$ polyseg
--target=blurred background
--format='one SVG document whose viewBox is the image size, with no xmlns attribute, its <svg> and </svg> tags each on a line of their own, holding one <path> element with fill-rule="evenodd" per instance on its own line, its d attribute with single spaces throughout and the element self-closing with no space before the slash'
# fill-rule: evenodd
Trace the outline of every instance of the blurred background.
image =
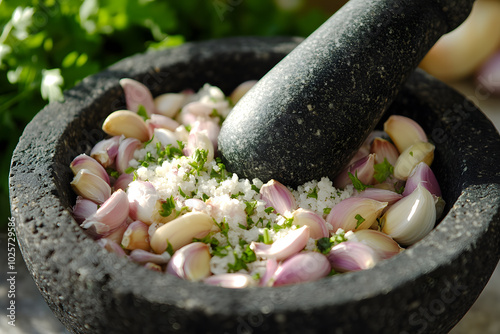
<svg viewBox="0 0 500 334">
<path fill-rule="evenodd" d="M 135 54 L 177 46 L 186 42 L 241 35 L 281 35 L 308 36 L 347 1 L 343 0 L 185 0 L 181 1 L 129 0 L 0 0 L 0 234 L 6 232 L 9 217 L 8 180 L 11 155 L 26 124 L 49 102 L 63 100 L 63 91 L 72 87 L 85 77 L 101 70 L 123 58 Z M 421 67 L 438 78 L 449 83 L 481 107 L 499 129 L 500 122 L 500 0 L 478 0 L 469 19 L 460 27 L 440 40 L 422 62 Z M 497 268 L 495 287 L 488 286 L 488 298 L 495 297 L 485 308 L 494 307 L 486 322 L 490 329 L 477 331 L 484 333 L 500 333 L 500 325 L 488 325 L 488 320 L 499 316 L 500 279 Z M 485 315 L 481 309 L 473 315 L 476 323 Z M 470 328 L 464 326 L 462 333 L 473 333 Z M 32 289 L 36 290 L 31 280 Z"/>
</svg>

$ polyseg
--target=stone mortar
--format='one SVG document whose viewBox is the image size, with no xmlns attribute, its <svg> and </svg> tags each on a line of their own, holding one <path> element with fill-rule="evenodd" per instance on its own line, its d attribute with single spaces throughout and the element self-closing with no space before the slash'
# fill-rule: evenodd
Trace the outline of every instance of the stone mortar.
<svg viewBox="0 0 500 334">
<path fill-rule="evenodd" d="M 107 114 L 126 105 L 118 80 L 127 76 L 143 82 L 157 95 L 163 92 L 176 92 L 186 88 L 197 89 L 207 82 L 221 87 L 226 93 L 245 80 L 259 78 L 299 43 L 299 38 L 236 38 L 188 44 L 177 48 L 127 58 L 105 71 L 85 79 L 81 84 L 65 93 L 65 102 L 50 104 L 40 112 L 26 128 L 13 155 L 10 178 L 10 201 L 20 247 L 28 268 L 41 293 L 56 316 L 72 333 L 346 333 L 443 333 L 451 329 L 469 309 L 486 284 L 500 257 L 500 176 L 499 172 L 500 138 L 493 125 L 472 103 L 450 88 L 420 71 L 416 71 L 405 85 L 387 113 L 407 115 L 421 124 L 436 145 L 434 171 L 439 181 L 447 204 L 444 218 L 428 236 L 399 255 L 380 263 L 370 270 L 333 276 L 314 282 L 276 288 L 227 289 L 184 281 L 169 275 L 150 271 L 128 260 L 107 252 L 83 232 L 70 215 L 76 197 L 70 186 L 72 175 L 69 164 L 76 155 L 89 151 L 94 144 L 105 136 L 100 127 Z"/>
</svg>

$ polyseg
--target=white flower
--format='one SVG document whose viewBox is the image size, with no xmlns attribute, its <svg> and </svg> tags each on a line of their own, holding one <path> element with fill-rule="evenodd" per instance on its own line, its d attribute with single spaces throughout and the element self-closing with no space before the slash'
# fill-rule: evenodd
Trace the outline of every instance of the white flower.
<svg viewBox="0 0 500 334">
<path fill-rule="evenodd" d="M 10 46 L 4 44 L 0 44 L 0 65 L 2 62 L 4 57 L 9 54 L 12 50 Z"/>
<path fill-rule="evenodd" d="M 14 11 L 12 15 L 11 22 L 14 29 L 12 31 L 16 38 L 20 40 L 23 40 L 29 36 L 27 29 L 32 24 L 32 20 L 34 9 L 31 7 L 21 8 L 23 7 L 17 7 Z"/>
<path fill-rule="evenodd" d="M 56 101 L 63 101 L 63 95 L 61 87 L 64 81 L 62 75 L 61 77 L 60 69 L 56 68 L 57 69 L 46 70 L 42 70 L 42 74 L 41 93 L 42 97 L 49 100 L 49 102 Z"/>
</svg>

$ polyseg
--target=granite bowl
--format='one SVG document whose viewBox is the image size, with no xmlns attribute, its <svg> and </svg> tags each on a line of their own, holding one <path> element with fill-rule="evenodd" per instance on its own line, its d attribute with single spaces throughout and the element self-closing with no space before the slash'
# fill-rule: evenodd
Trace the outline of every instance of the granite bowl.
<svg viewBox="0 0 500 334">
<path fill-rule="evenodd" d="M 72 333 L 365 333 L 440 333 L 449 331 L 470 308 L 486 284 L 500 257 L 500 179 L 499 175 L 500 137 L 492 124 L 471 102 L 447 86 L 420 71 L 416 71 L 404 86 L 387 113 L 407 115 L 420 123 L 436 146 L 434 169 L 446 199 L 445 217 L 427 237 L 397 256 L 382 262 L 370 270 L 333 276 L 314 282 L 276 288 L 227 289 L 184 281 L 168 275 L 150 271 L 104 250 L 81 230 L 71 215 L 70 209 L 76 200 L 70 185 L 72 174 L 68 166 L 76 155 L 89 151 L 94 144 L 106 135 L 99 128 L 107 114 L 126 105 L 118 80 L 124 77 L 134 78 L 146 84 L 154 94 L 191 88 L 197 89 L 207 82 L 219 86 L 227 93 L 242 81 L 259 78 L 301 41 L 295 38 L 253 38 L 249 37 L 191 43 L 172 49 L 127 58 L 99 74 L 86 78 L 81 84 L 65 93 L 65 102 L 51 104 L 41 111 L 26 128 L 13 155 L 10 178 L 10 201 L 20 247 L 28 268 L 41 293 L 56 316 Z"/>
</svg>

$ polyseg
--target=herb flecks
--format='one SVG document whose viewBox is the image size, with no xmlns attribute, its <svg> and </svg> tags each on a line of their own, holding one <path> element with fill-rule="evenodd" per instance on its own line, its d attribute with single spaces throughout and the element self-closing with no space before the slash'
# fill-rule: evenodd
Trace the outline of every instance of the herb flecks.
<svg viewBox="0 0 500 334">
<path fill-rule="evenodd" d="M 377 164 L 374 165 L 374 178 L 380 183 L 384 182 L 384 181 L 394 173 L 394 167 L 388 162 L 387 158 L 384 158 L 384 162 Z"/>
<path fill-rule="evenodd" d="M 365 184 L 358 178 L 357 173 L 357 171 L 355 171 L 355 175 L 351 174 L 353 173 L 348 172 L 348 175 L 354 187 L 357 191 L 362 191 L 373 186 Z"/>
</svg>

